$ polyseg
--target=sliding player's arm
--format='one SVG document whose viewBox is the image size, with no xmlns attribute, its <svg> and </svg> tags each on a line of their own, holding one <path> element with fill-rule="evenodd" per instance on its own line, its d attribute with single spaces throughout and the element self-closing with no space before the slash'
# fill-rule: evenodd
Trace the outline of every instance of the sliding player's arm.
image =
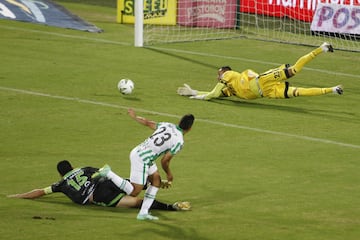
<svg viewBox="0 0 360 240">
<path fill-rule="evenodd" d="M 225 96 L 222 91 L 222 90 L 225 86 L 225 84 L 221 83 L 217 83 L 213 90 L 210 92 L 201 91 L 197 91 L 197 95 L 189 97 L 193 99 L 205 100 L 209 100 L 213 98 L 216 98 Z"/>
<path fill-rule="evenodd" d="M 189 97 L 193 99 L 208 100 L 214 98 L 219 98 L 217 97 L 225 96 L 222 91 L 222 89 L 226 86 L 222 83 L 217 83 L 213 90 L 211 92 L 201 91 L 195 90 L 190 88 L 192 87 L 188 86 L 190 85 L 184 84 L 184 87 L 182 87 L 178 88 L 177 92 L 179 95 L 186 96 L 191 96 Z"/>
<path fill-rule="evenodd" d="M 145 126 L 147 126 L 152 129 L 155 130 L 157 126 L 157 123 L 148 119 L 147 119 L 143 117 L 137 116 L 134 110 L 132 109 L 128 109 L 128 115 L 137 122 Z"/>
<path fill-rule="evenodd" d="M 31 199 L 33 199 L 41 197 L 45 195 L 53 193 L 51 186 L 50 186 L 43 189 L 35 189 L 31 191 L 24 193 L 9 195 L 6 197 L 14 198 Z"/>
</svg>

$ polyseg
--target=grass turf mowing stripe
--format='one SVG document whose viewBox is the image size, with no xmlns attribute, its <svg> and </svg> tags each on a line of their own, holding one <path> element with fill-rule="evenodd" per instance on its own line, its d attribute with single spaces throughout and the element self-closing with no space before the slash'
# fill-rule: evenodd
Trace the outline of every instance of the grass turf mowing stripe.
<svg viewBox="0 0 360 240">
<path fill-rule="evenodd" d="M 56 33 L 48 31 L 35 30 L 17 27 L 1 26 L 0 27 L 1 28 L 9 30 L 22 31 L 42 34 L 55 36 L 59 37 L 79 39 L 88 41 L 92 41 L 107 44 L 111 44 L 127 46 L 133 46 L 133 44 L 119 41 L 113 41 L 104 39 L 88 37 L 65 34 Z M 171 48 L 157 47 L 144 47 L 146 48 L 164 51 L 180 53 L 185 53 L 185 54 L 201 56 L 211 57 L 225 59 L 231 59 L 246 62 L 264 64 L 276 66 L 283 64 L 284 63 L 277 63 L 264 61 L 253 59 L 221 55 L 184 50 Z M 360 79 L 360 75 L 354 74 L 345 73 L 313 68 L 305 67 L 304 66 L 304 70 L 318 72 L 328 74 L 334 76 L 341 76 Z"/>
<path fill-rule="evenodd" d="M 326 139 L 317 138 L 306 136 L 286 133 L 263 129 L 240 125 L 232 124 L 221 122 L 204 119 L 198 119 L 195 121 L 203 122 L 211 124 L 240 129 L 269 134 L 283 136 L 300 139 L 308 141 L 318 142 L 322 143 L 335 145 L 352 148 L 360 149 L 360 145 L 351 144 L 347 143 L 339 142 Z M 102 102 L 91 100 L 82 99 L 74 97 L 70 97 L 54 95 L 38 92 L 31 91 L 20 89 L 5 87 L 0 87 L 0 89 L 4 91 L 10 91 L 25 94 L 45 97 L 64 100 L 80 102 L 81 103 L 91 104 L 121 109 L 126 109 L 131 108 L 128 106 L 124 106 Z M 154 114 L 161 116 L 165 116 L 169 117 L 180 118 L 181 116 L 176 115 L 172 114 L 152 111 L 144 109 L 135 108 L 133 109 L 139 112 Z"/>
</svg>

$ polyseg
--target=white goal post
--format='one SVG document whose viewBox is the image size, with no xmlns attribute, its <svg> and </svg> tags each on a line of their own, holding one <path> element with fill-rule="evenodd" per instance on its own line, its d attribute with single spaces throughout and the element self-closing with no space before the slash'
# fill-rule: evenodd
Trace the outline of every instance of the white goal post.
<svg viewBox="0 0 360 240">
<path fill-rule="evenodd" d="M 135 46 L 139 47 L 167 43 L 192 41 L 215 40 L 234 38 L 247 38 L 313 46 L 317 46 L 325 41 L 331 42 L 336 49 L 360 52 L 360 0 L 118 0 L 118 22 L 128 23 L 135 22 Z M 127 22 L 126 17 L 135 19 Z"/>
<path fill-rule="evenodd" d="M 135 5 L 135 17 L 134 36 L 134 43 L 135 47 L 143 47 L 144 43 L 143 38 L 143 23 L 144 13 L 143 15 L 144 9 L 144 4 L 142 0 L 138 1 L 137 1 Z"/>
</svg>

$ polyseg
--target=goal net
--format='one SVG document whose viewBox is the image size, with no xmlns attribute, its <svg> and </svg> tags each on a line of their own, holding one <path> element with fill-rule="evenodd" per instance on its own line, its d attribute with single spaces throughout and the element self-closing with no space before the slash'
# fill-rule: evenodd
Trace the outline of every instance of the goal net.
<svg viewBox="0 0 360 240">
<path fill-rule="evenodd" d="M 244 37 L 253 39 L 282 42 L 305 45 L 317 46 L 325 41 L 331 42 L 337 50 L 360 51 L 360 0 L 143 0 L 142 14 L 138 13 L 136 17 L 142 17 L 141 31 L 136 34 L 141 34 L 141 40 L 144 46 L 149 45 L 178 42 L 227 39 Z M 128 17 L 136 21 L 134 7 L 139 0 L 118 0 L 118 22 L 129 22 Z"/>
</svg>

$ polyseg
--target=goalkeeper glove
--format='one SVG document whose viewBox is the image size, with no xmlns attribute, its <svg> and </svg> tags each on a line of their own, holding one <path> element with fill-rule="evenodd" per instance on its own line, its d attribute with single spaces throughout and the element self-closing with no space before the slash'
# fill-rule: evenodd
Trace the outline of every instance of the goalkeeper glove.
<svg viewBox="0 0 360 240">
<path fill-rule="evenodd" d="M 179 95 L 186 96 L 193 96 L 197 95 L 197 90 L 192 89 L 189 85 L 185 84 L 183 85 L 185 86 L 177 88 L 177 92 Z"/>
<path fill-rule="evenodd" d="M 162 189 L 166 188 L 170 188 L 172 186 L 172 182 L 171 182 L 167 180 L 161 180 L 160 188 L 164 188 Z"/>
</svg>

